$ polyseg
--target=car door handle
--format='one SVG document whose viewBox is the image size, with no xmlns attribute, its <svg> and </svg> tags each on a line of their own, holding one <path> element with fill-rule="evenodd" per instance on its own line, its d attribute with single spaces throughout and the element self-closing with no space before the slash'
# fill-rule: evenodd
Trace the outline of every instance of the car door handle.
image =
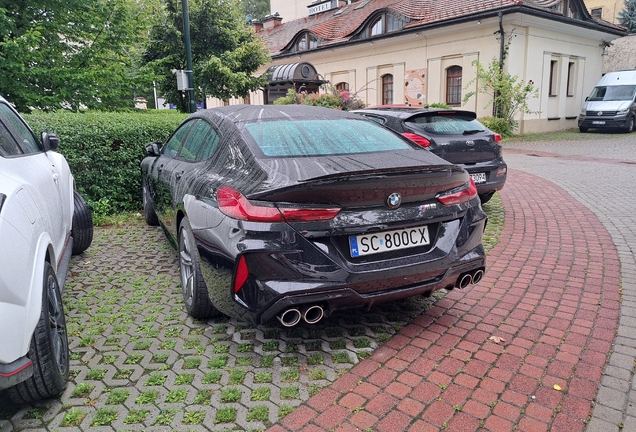
<svg viewBox="0 0 636 432">
<path fill-rule="evenodd" d="M 182 177 L 184 173 L 184 171 L 181 172 L 176 174 L 175 176 L 177 180 L 180 180 Z"/>
<path fill-rule="evenodd" d="M 56 173 L 54 173 L 52 177 L 53 177 L 54 182 L 58 183 L 57 182 L 59 178 L 59 175 Z"/>
</svg>

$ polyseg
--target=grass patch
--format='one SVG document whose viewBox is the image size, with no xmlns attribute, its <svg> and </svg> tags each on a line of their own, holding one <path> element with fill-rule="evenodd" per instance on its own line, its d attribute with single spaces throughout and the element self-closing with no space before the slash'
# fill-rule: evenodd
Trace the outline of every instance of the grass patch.
<svg viewBox="0 0 636 432">
<path fill-rule="evenodd" d="M 95 414 L 91 423 L 91 426 L 105 426 L 109 425 L 113 422 L 118 419 L 118 412 L 113 408 L 104 407 L 98 409 Z"/>
<path fill-rule="evenodd" d="M 225 407 L 227 408 L 222 408 L 218 410 L 216 415 L 215 422 L 216 424 L 221 423 L 233 423 L 236 419 L 236 409 L 233 407 Z"/>
<path fill-rule="evenodd" d="M 269 408 L 266 406 L 255 406 L 257 407 L 252 407 L 248 410 L 247 417 L 247 421 L 251 422 L 256 421 L 260 421 L 264 423 L 268 422 L 269 414 Z"/>
<path fill-rule="evenodd" d="M 71 397 L 78 398 L 83 398 L 88 397 L 92 390 L 93 390 L 94 386 L 88 383 L 79 383 L 72 392 Z"/>
<path fill-rule="evenodd" d="M 154 390 L 148 390 L 143 392 L 135 399 L 135 403 L 138 404 L 146 404 L 153 403 L 157 399 L 159 395 L 159 391 L 152 389 Z"/>
<path fill-rule="evenodd" d="M 87 413 L 83 411 L 79 410 L 75 408 L 71 408 L 65 415 L 59 426 L 66 427 L 79 427 L 82 422 L 87 415 Z"/>
<path fill-rule="evenodd" d="M 241 398 L 242 393 L 241 389 L 233 387 L 227 387 L 222 390 L 221 397 L 221 401 L 224 402 L 238 402 Z"/>
<path fill-rule="evenodd" d="M 177 389 L 170 391 L 166 397 L 166 402 L 171 403 L 180 402 L 184 402 L 188 394 L 188 390 L 186 389 Z"/>
<path fill-rule="evenodd" d="M 280 393 L 280 397 L 283 399 L 297 399 L 300 397 L 299 390 L 297 386 L 292 386 L 288 387 L 285 387 L 281 388 Z"/>
<path fill-rule="evenodd" d="M 183 417 L 183 423 L 186 424 L 202 424 L 205 418 L 205 412 L 203 411 L 186 411 Z M 218 413 L 217 416 L 218 418 Z"/>
<path fill-rule="evenodd" d="M 125 402 L 128 397 L 130 393 L 126 390 L 122 389 L 113 389 L 110 393 L 106 402 L 106 404 L 121 404 Z"/>
<path fill-rule="evenodd" d="M 203 385 L 204 384 L 219 384 L 223 375 L 221 371 L 212 371 L 205 374 L 202 380 Z"/>
<path fill-rule="evenodd" d="M 272 381 L 272 373 L 270 372 L 256 372 L 254 375 L 254 383 L 271 383 Z"/>
<path fill-rule="evenodd" d="M 124 421 L 125 424 L 134 424 L 143 423 L 148 415 L 150 411 L 146 409 L 141 409 L 137 410 L 133 409 L 128 413 Z"/>
<path fill-rule="evenodd" d="M 266 401 L 270 399 L 271 391 L 272 390 L 268 387 L 258 387 L 252 391 L 250 398 L 253 401 Z"/>
</svg>

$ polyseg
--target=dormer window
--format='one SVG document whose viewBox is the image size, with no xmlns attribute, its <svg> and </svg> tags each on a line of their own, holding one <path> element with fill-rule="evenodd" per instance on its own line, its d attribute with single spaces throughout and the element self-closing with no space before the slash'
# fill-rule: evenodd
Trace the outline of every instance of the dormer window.
<svg viewBox="0 0 636 432">
<path fill-rule="evenodd" d="M 318 47 L 318 38 L 311 33 L 307 32 L 300 36 L 296 44 L 296 51 L 304 51 Z"/>
<path fill-rule="evenodd" d="M 374 36 L 391 32 L 396 31 L 402 28 L 403 26 L 402 22 L 392 15 L 388 13 L 383 13 L 372 21 L 369 27 L 369 36 Z"/>
</svg>

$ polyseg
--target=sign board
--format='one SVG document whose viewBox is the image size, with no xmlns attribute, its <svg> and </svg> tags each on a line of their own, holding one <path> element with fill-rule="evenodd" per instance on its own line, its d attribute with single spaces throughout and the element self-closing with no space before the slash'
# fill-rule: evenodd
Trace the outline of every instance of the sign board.
<svg viewBox="0 0 636 432">
<path fill-rule="evenodd" d="M 423 68 L 419 69 L 405 71 L 405 102 L 410 105 L 426 105 L 426 77 L 427 69 Z"/>
<path fill-rule="evenodd" d="M 309 16 L 313 15 L 333 9 L 337 8 L 338 0 L 330 0 L 314 3 L 308 7 L 308 14 Z"/>
<path fill-rule="evenodd" d="M 189 90 L 188 81 L 187 71 L 183 70 L 176 70 L 177 88 L 180 92 L 181 91 Z"/>
</svg>

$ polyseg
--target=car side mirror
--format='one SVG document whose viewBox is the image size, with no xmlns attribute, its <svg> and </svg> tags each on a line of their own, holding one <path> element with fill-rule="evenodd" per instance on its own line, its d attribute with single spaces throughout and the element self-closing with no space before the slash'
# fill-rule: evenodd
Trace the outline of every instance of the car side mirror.
<svg viewBox="0 0 636 432">
<path fill-rule="evenodd" d="M 159 144 L 155 142 L 152 142 L 147 144 L 145 148 L 146 150 L 146 154 L 149 156 L 158 156 L 160 155 Z"/>
<path fill-rule="evenodd" d="M 585 98 L 585 101 L 588 101 L 589 97 L 589 96 Z"/>
<path fill-rule="evenodd" d="M 45 151 L 49 151 L 49 150 L 58 152 L 59 148 L 59 139 L 55 133 L 48 132 L 44 132 L 41 134 L 41 138 Z"/>
</svg>

